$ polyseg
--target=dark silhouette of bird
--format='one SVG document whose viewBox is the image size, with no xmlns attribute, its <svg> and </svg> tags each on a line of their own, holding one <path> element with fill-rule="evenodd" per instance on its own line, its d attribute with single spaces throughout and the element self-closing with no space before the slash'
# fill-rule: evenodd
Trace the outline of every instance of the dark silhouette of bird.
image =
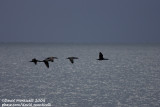
<svg viewBox="0 0 160 107">
<path fill-rule="evenodd" d="M 99 59 L 96 60 L 110 60 L 108 59 L 103 57 L 103 55 L 100 51 L 99 54 Z"/>
<path fill-rule="evenodd" d="M 49 57 L 45 59 L 45 60 L 49 61 L 54 62 L 54 59 L 59 59 L 56 57 Z"/>
<path fill-rule="evenodd" d="M 65 59 L 69 59 L 72 64 L 74 63 L 74 59 L 78 59 L 78 57 L 69 57 Z"/>
<path fill-rule="evenodd" d="M 34 58 L 29 62 L 34 62 L 35 66 L 37 63 L 37 62 L 41 62 L 35 58 Z"/>
<path fill-rule="evenodd" d="M 34 62 L 36 66 L 37 62 L 44 62 L 44 63 L 48 69 L 49 67 L 49 65 L 48 60 L 44 60 L 42 61 L 38 60 L 35 58 L 34 58 L 29 62 Z"/>
</svg>

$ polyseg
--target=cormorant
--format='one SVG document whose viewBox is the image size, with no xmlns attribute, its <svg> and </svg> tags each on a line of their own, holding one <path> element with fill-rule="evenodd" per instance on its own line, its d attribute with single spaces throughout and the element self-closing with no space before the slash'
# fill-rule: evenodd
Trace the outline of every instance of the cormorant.
<svg viewBox="0 0 160 107">
<path fill-rule="evenodd" d="M 78 59 L 78 57 L 69 57 L 65 59 L 69 59 L 72 64 L 74 63 L 74 59 Z"/>
<path fill-rule="evenodd" d="M 110 60 L 108 59 L 103 57 L 103 55 L 100 51 L 99 54 L 99 59 L 96 60 Z"/>
<path fill-rule="evenodd" d="M 29 62 L 34 62 L 36 66 L 37 62 L 41 62 L 35 58 L 34 58 Z"/>
</svg>

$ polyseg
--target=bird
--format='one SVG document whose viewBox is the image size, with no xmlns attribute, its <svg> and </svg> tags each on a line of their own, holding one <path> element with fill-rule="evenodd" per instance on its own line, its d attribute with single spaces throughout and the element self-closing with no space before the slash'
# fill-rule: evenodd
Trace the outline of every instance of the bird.
<svg viewBox="0 0 160 107">
<path fill-rule="evenodd" d="M 49 61 L 54 62 L 54 59 L 59 59 L 56 57 L 49 57 L 45 59 L 45 60 Z"/>
<path fill-rule="evenodd" d="M 110 60 L 108 59 L 103 57 L 103 55 L 100 51 L 99 54 L 99 59 L 96 60 Z"/>
<path fill-rule="evenodd" d="M 46 61 L 46 59 L 42 61 L 38 60 L 35 58 L 34 58 L 30 61 L 28 62 L 34 62 L 36 66 L 37 64 L 37 62 L 44 62 L 47 68 L 49 68 L 49 64 L 47 59 Z"/>
<path fill-rule="evenodd" d="M 40 61 L 35 58 L 34 58 L 30 61 L 28 62 L 34 62 L 35 66 L 37 63 L 38 62 Z"/>
<path fill-rule="evenodd" d="M 65 59 L 69 59 L 72 64 L 74 63 L 74 59 L 78 59 L 78 57 L 69 57 Z"/>
</svg>

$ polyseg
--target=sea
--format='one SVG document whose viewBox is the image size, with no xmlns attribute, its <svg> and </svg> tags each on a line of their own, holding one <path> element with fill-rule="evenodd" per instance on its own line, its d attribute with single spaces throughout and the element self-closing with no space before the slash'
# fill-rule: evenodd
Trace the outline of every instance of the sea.
<svg viewBox="0 0 160 107">
<path fill-rule="evenodd" d="M 30 43 L 1 43 L 0 46 L 0 106 L 5 107 L 75 107 L 160 107 L 160 44 L 73 44 L 54 44 L 36 43 L 38 44 Z M 49 62 L 49 68 L 47 68 L 43 62 L 38 62 L 36 66 L 33 62 L 28 62 L 35 58 L 41 61 L 50 56 L 58 57 L 53 62 Z M 108 60 L 98 61 L 99 52 L 102 52 L 104 57 L 110 59 Z M 66 57 L 77 57 L 80 59 L 75 59 L 73 65 Z"/>
</svg>

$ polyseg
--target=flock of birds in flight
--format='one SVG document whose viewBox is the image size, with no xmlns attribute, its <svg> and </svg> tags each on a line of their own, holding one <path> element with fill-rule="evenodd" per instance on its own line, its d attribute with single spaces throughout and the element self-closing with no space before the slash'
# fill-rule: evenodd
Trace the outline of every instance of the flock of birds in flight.
<svg viewBox="0 0 160 107">
<path fill-rule="evenodd" d="M 54 59 L 59 59 L 56 57 L 49 57 L 41 61 L 36 59 L 37 58 L 33 58 L 30 62 L 33 62 L 36 66 L 37 62 L 44 62 L 44 63 L 48 69 L 49 67 L 49 62 L 54 62 Z M 100 51 L 99 53 L 99 58 L 96 60 L 110 60 L 108 59 L 103 57 L 103 55 Z M 69 59 L 72 64 L 74 63 L 74 59 L 78 59 L 78 57 L 69 57 L 65 59 Z"/>
</svg>

